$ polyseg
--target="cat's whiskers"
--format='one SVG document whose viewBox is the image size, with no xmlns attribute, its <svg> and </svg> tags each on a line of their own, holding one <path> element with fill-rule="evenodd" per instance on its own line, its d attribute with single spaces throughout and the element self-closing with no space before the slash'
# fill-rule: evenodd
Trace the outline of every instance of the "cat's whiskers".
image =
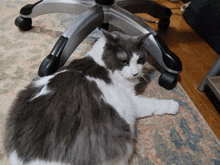
<svg viewBox="0 0 220 165">
<path fill-rule="evenodd" d="M 146 82 L 147 84 L 148 82 L 148 81 L 142 74 L 141 76 Z"/>
</svg>

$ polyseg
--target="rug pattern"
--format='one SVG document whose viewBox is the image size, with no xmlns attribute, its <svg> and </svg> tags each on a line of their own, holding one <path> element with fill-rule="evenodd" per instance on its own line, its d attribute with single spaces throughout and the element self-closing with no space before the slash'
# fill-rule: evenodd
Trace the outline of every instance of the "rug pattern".
<svg viewBox="0 0 220 165">
<path fill-rule="evenodd" d="M 157 81 L 160 74 L 155 68 L 157 64 L 149 57 L 149 64 L 146 69 L 149 71 L 151 80 L 143 94 L 143 96 L 159 98 L 160 99 L 172 99 L 177 100 L 180 104 L 180 111 L 177 115 L 151 116 L 137 121 L 137 134 L 136 151 L 131 160 L 131 165 L 220 165 L 220 142 L 214 134 L 184 90 L 178 82 L 176 89 L 168 91 L 159 86 Z M 38 69 L 42 61 L 50 52 L 59 37 L 70 23 L 70 22 L 78 19 L 78 17 L 67 14 L 52 14 L 40 16 L 33 19 L 33 29 L 27 32 L 20 32 L 14 24 L 14 20 L 19 14 L 20 8 L 27 4 L 37 2 L 32 0 L 2 0 L 0 3 L 0 88 L 0 159 L 1 165 L 10 165 L 4 151 L 3 140 L 5 119 L 9 108 L 19 90 L 23 89 L 26 85 L 30 83 L 32 79 L 36 77 Z M 95 40 L 103 34 L 98 30 L 96 30 L 80 44 L 67 63 L 73 59 L 83 57 L 92 46 Z"/>
</svg>

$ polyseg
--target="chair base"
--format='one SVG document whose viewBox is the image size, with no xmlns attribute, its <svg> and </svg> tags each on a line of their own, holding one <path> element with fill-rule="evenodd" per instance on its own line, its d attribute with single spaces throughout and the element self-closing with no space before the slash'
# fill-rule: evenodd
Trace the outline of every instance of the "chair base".
<svg viewBox="0 0 220 165">
<path fill-rule="evenodd" d="M 169 74 L 166 74 L 166 78 L 162 78 L 159 80 L 166 83 L 159 83 L 167 89 L 172 89 L 175 85 L 177 76 L 182 70 L 182 66 L 181 62 L 177 56 L 172 52 L 169 49 L 166 45 L 153 29 L 148 25 L 139 17 L 118 6 L 121 5 L 125 8 L 132 4 L 133 6 L 142 4 L 143 6 L 143 1 L 137 0 L 123 1 L 115 2 L 114 4 L 106 5 L 99 4 L 106 1 L 104 0 L 96 0 L 96 2 L 87 0 L 88 1 L 60 0 L 42 0 L 32 5 L 27 5 L 21 9 L 21 15 L 16 19 L 15 23 L 17 27 L 21 30 L 30 30 L 32 21 L 30 19 L 43 14 L 54 13 L 63 13 L 80 14 L 80 18 L 76 21 L 71 23 L 69 27 L 65 31 L 55 45 L 52 51 L 45 59 L 42 63 L 40 67 L 38 72 L 39 76 L 44 76 L 52 74 L 60 67 L 63 66 L 73 52 L 82 41 L 94 30 L 98 27 L 101 28 L 108 29 L 109 24 L 110 24 L 120 29 L 126 33 L 132 35 L 139 35 L 152 32 L 152 35 L 147 39 L 145 47 L 148 51 Z M 154 3 L 156 5 L 151 7 L 154 8 L 160 9 L 159 16 L 162 19 L 162 12 L 164 16 L 163 18 L 167 19 L 171 16 L 169 12 L 167 12 L 167 8 L 163 7 L 156 3 Z M 152 3 L 151 1 L 144 1 L 145 7 L 148 2 Z M 154 11 L 149 9 L 151 15 Z"/>
</svg>

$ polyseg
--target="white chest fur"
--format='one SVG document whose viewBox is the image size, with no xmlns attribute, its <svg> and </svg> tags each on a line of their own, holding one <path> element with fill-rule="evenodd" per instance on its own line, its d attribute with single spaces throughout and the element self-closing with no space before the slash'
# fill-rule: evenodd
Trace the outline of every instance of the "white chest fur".
<svg viewBox="0 0 220 165">
<path fill-rule="evenodd" d="M 132 83 L 125 79 L 117 72 L 116 71 L 113 75 L 112 72 L 110 75 L 112 82 L 111 84 L 108 84 L 103 81 L 104 80 L 97 79 L 87 76 L 86 78 L 90 81 L 94 81 L 97 85 L 101 91 L 103 95 L 103 97 L 102 99 L 107 103 L 111 105 L 130 126 L 131 131 L 134 132 L 134 125 L 136 116 L 135 109 L 136 111 L 136 106 L 134 102 L 133 101 L 132 97 L 135 94 L 133 88 L 134 88 Z"/>
</svg>

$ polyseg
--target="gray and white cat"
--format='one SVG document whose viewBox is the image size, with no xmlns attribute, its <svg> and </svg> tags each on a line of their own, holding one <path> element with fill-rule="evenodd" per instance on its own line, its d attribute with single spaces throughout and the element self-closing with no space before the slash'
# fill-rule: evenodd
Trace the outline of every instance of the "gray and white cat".
<svg viewBox="0 0 220 165">
<path fill-rule="evenodd" d="M 152 115 L 174 114 L 178 113 L 179 105 L 176 101 L 170 100 L 158 100 L 154 98 L 147 98 L 136 95 L 134 88 L 134 80 L 142 75 L 146 60 L 147 52 L 143 49 L 144 42 L 150 34 L 135 36 L 130 36 L 122 34 L 118 32 L 111 32 L 103 31 L 105 37 L 99 39 L 84 58 L 74 60 L 67 66 L 63 67 L 56 73 L 52 75 L 46 76 L 32 82 L 25 90 L 21 91 L 10 110 L 6 125 L 5 146 L 11 165 L 117 165 L 126 165 L 133 152 L 133 148 L 134 128 L 136 119 Z"/>
</svg>

